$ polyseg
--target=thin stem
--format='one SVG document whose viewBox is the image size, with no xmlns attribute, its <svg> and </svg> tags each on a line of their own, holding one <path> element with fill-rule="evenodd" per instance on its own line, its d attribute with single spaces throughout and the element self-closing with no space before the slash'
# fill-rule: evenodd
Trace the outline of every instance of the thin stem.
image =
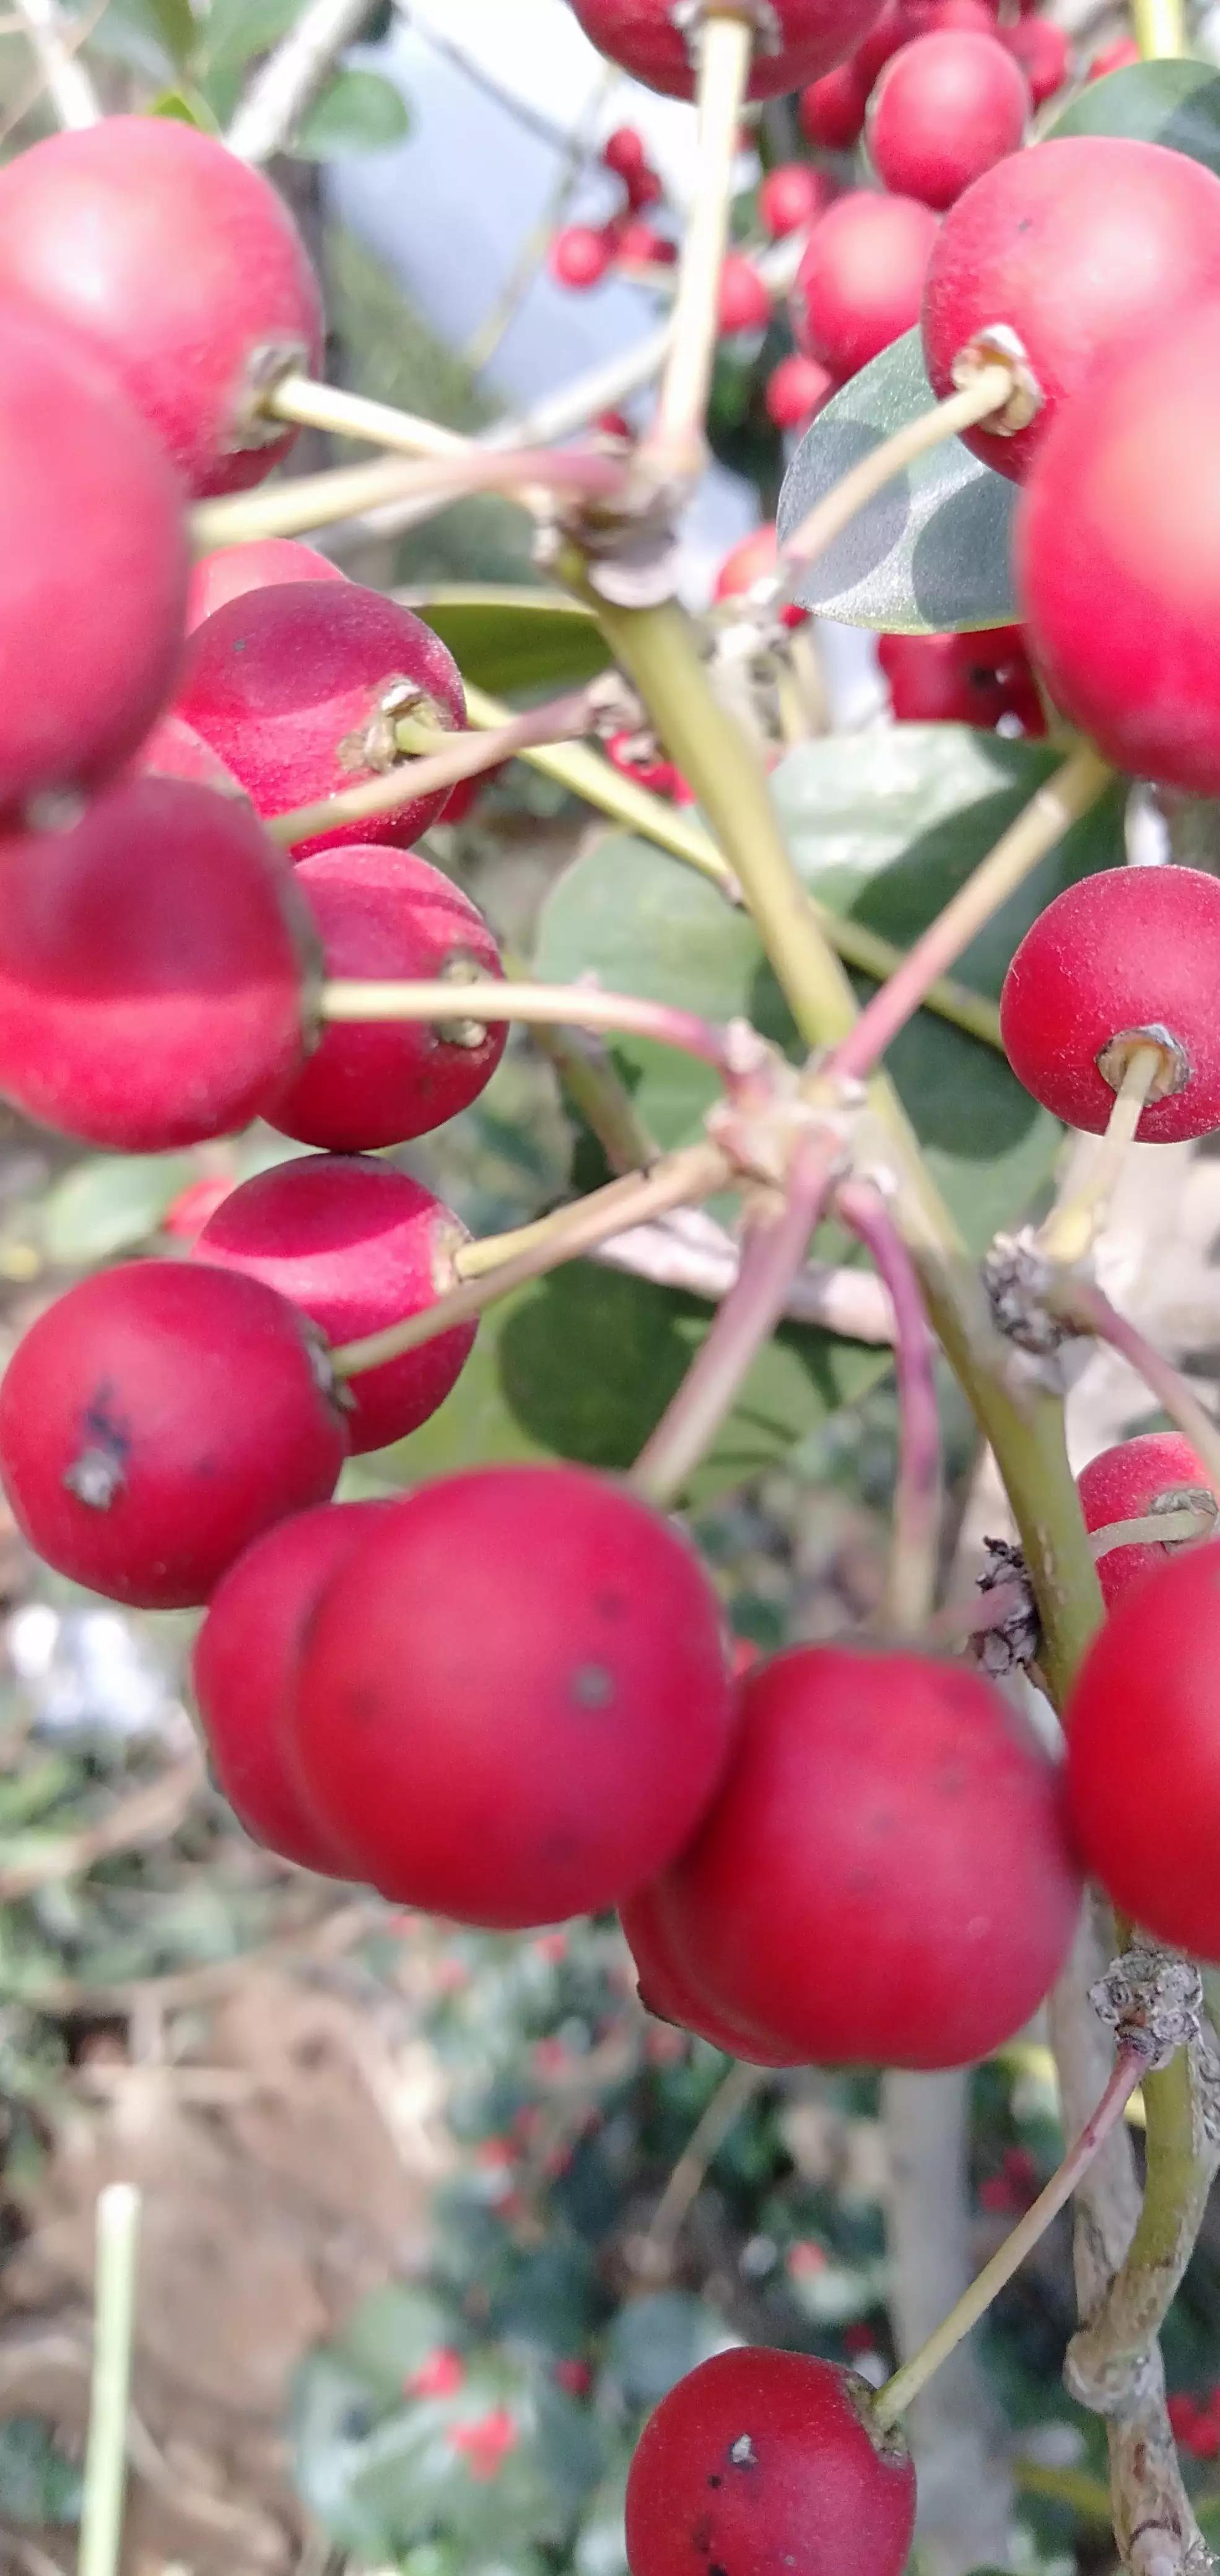
<svg viewBox="0 0 1220 2576">
<path fill-rule="evenodd" d="M 1047 2185 L 924 2346 L 885 2383 L 874 2402 L 873 2414 L 884 2429 L 897 2422 L 935 2372 L 986 2311 L 1071 2196 L 1101 2145 L 1122 2117 L 1127 2101 L 1147 2075 L 1147 2052 L 1130 2045 L 1120 2050 L 1100 2101 Z"/>
<path fill-rule="evenodd" d="M 323 1021 L 351 1023 L 409 1021 L 440 1023 L 457 1020 L 495 1025 L 511 1020 L 574 1026 L 641 1036 L 695 1055 L 726 1077 L 733 1072 L 727 1037 L 713 1025 L 680 1008 L 600 991 L 592 985 L 567 985 L 455 978 L 449 981 L 335 981 L 323 985 L 319 1006 Z"/>
<path fill-rule="evenodd" d="M 1154 1512 L 1106 1526 L 1091 1533 L 1091 1547 L 1095 1562 L 1117 1548 L 1133 1545 L 1182 1545 L 1215 1536 L 1217 1513 L 1214 1503 L 1211 1509 L 1187 1507 L 1158 1513 Z"/>
<path fill-rule="evenodd" d="M 721 271 L 728 242 L 738 125 L 748 83 L 754 35 L 751 16 L 732 0 L 710 0 L 699 31 L 698 83 L 699 145 L 694 198 L 685 232 L 673 314 L 673 325 L 655 422 L 643 446 L 642 457 L 663 473 L 697 471 L 703 452 L 703 432 L 717 341 Z"/>
<path fill-rule="evenodd" d="M 89 73 L 78 57 L 79 34 L 64 21 L 57 0 L 18 0 L 17 15 L 42 74 L 43 84 L 61 128 L 82 129 L 102 120 L 103 110 Z"/>
<path fill-rule="evenodd" d="M 334 66 L 337 56 L 356 35 L 372 12 L 373 0 L 311 0 L 282 41 L 256 71 L 235 114 L 227 138 L 230 149 L 248 161 L 261 165 L 282 149 Z"/>
<path fill-rule="evenodd" d="M 78 2558 L 78 2576 L 116 2576 L 120 2558 L 126 2477 L 127 2423 L 141 2197 L 134 2185 L 116 2182 L 99 2192 L 96 2213 L 96 2264 L 93 2367 Z"/>
<path fill-rule="evenodd" d="M 1075 1274 L 1050 1284 L 1046 1299 L 1052 1311 L 1081 1330 L 1107 1343 L 1129 1363 L 1197 1453 L 1214 1488 L 1220 1493 L 1220 1429 L 1196 1398 L 1186 1380 L 1129 1319 L 1120 1313 L 1096 1284 Z"/>
<path fill-rule="evenodd" d="M 1082 743 L 1040 789 L 904 959 L 902 966 L 868 1005 L 826 1069 L 827 1078 L 862 1079 L 872 1070 L 925 999 L 930 983 L 956 961 L 985 924 L 1078 819 L 1098 800 L 1113 774 L 1092 747 Z"/>
<path fill-rule="evenodd" d="M 668 1508 L 682 1491 L 728 1415 L 755 1358 L 779 1322 L 829 1191 L 834 1162 L 840 1150 L 838 1138 L 811 1136 L 795 1150 L 781 1203 L 748 1224 L 738 1275 L 724 1299 L 680 1389 L 637 1460 L 631 1476 L 636 1490 L 659 1507 Z"/>
<path fill-rule="evenodd" d="M 1144 2192 L 1135 2234 L 1102 2302 L 1073 2338 L 1068 2352 L 1069 2387 L 1086 2401 L 1094 2393 L 1104 2399 L 1137 2367 L 1156 2339 L 1181 2282 L 1196 2239 L 1218 2161 L 1212 2113 L 1217 2068 L 1213 2052 L 1197 2039 L 1178 2048 L 1170 2061 L 1145 2077 L 1146 2157 Z"/>
<path fill-rule="evenodd" d="M 668 1157 L 648 1175 L 632 1175 L 611 1183 L 530 1230 L 531 1242 L 483 1277 L 469 1280 L 416 1316 L 331 1352 L 331 1363 L 339 1378 L 349 1378 L 399 1357 L 452 1327 L 472 1320 L 502 1296 L 574 1258 L 583 1256 L 619 1231 L 643 1223 L 669 1209 L 710 1196 L 732 1179 L 732 1168 L 726 1155 L 710 1144 L 698 1144 Z"/>
<path fill-rule="evenodd" d="M 1132 0 L 1132 13 L 1135 36 L 1143 59 L 1183 58 L 1188 51 L 1183 0 Z"/>
<path fill-rule="evenodd" d="M 601 1146 L 613 1173 L 649 1167 L 659 1156 L 658 1143 L 645 1126 L 604 1042 L 589 1032 L 568 1027 L 555 1030 L 535 1024 L 535 1041 L 554 1067 L 565 1094 Z"/>
<path fill-rule="evenodd" d="M 467 444 L 462 452 L 403 462 L 394 457 L 359 466 L 343 467 L 198 504 L 191 513 L 191 535 L 197 552 L 273 536 L 302 535 L 378 503 L 419 498 L 422 516 L 442 509 L 468 492 L 498 489 L 518 496 L 532 489 L 572 490 L 591 498 L 613 500 L 624 490 L 624 464 L 612 457 L 548 449 L 492 450 Z"/>
<path fill-rule="evenodd" d="M 921 456 L 1005 406 L 1013 395 L 1013 375 L 1008 367 L 1000 363 L 982 369 L 965 391 L 955 393 L 896 431 L 860 460 L 814 507 L 781 549 L 780 569 L 789 579 L 811 565 L 880 490 Z"/>
<path fill-rule="evenodd" d="M 296 373 L 281 378 L 264 397 L 261 409 L 273 418 L 368 442 L 407 456 L 469 455 L 472 442 L 462 434 L 391 405 Z"/>
<path fill-rule="evenodd" d="M 292 847 L 320 833 L 397 810 L 400 806 L 491 770 L 520 751 L 549 740 L 566 740 L 589 729 L 596 703 L 590 690 L 581 690 L 510 720 L 496 733 L 443 734 L 438 727 L 429 727 L 420 738 L 443 747 L 404 759 L 385 774 L 315 802 L 266 819 L 265 827 L 283 846 Z"/>
<path fill-rule="evenodd" d="M 943 1501 L 942 1453 L 935 1376 L 935 1345 L 914 1264 L 880 1192 L 868 1182 L 846 1183 L 836 1194 L 836 1210 L 850 1230 L 865 1245 L 889 1293 L 895 1316 L 900 1439 L 887 1598 L 888 1617 L 900 1634 L 920 1632 L 930 1610 L 936 1586 Z"/>
<path fill-rule="evenodd" d="M 1121 1078 L 1104 1136 L 1090 1157 L 1087 1170 L 1076 1185 L 1068 1189 L 1046 1219 L 1037 1236 L 1037 1247 L 1045 1258 L 1069 1266 L 1084 1259 L 1101 1228 L 1129 1147 L 1135 1138 L 1144 1108 L 1166 1062 L 1165 1051 L 1154 1043 L 1134 1047 Z"/>
<path fill-rule="evenodd" d="M 667 2268 L 672 2249 L 711 2165 L 728 2135 L 757 2092 L 770 2080 L 766 2069 L 737 2060 L 723 2078 L 700 2117 L 686 2147 L 674 2167 L 658 2203 L 642 2247 L 639 2269 L 647 2276 Z"/>
</svg>

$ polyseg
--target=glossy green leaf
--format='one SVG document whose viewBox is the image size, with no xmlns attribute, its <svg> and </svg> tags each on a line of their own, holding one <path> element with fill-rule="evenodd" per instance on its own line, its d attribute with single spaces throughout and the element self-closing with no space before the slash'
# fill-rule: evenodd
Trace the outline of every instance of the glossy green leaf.
<svg viewBox="0 0 1220 2576">
<path fill-rule="evenodd" d="M 401 142 L 411 129 L 407 105 L 395 83 L 374 72 L 346 67 L 329 83 L 303 117 L 294 135 L 292 150 L 301 157 L 323 161 L 348 155 L 381 151 Z"/>
<path fill-rule="evenodd" d="M 396 597 L 426 620 L 448 645 L 468 682 L 500 698 L 577 685 L 608 667 L 609 652 L 592 611 L 559 592 L 508 585 L 451 583 L 397 591 Z"/>
<path fill-rule="evenodd" d="M 1017 488 L 974 458 L 953 438 L 889 481 L 810 568 L 796 594 L 802 603 L 846 623 L 905 633 L 983 628 L 1010 622 L 1017 616 L 1010 564 L 1010 529 Z M 924 370 L 919 333 L 913 329 L 860 371 L 820 412 L 791 461 L 777 512 L 781 539 L 791 535 L 825 493 L 894 431 L 926 412 L 935 400 Z"/>
<path fill-rule="evenodd" d="M 86 1267 L 144 1243 L 155 1232 L 168 1208 L 196 1171 L 189 1155 L 139 1156 L 92 1156 L 74 1167 L 51 1188 L 42 1206 L 42 1244 L 50 1262 L 66 1267 Z"/>
<path fill-rule="evenodd" d="M 1194 60 L 1163 60 L 1129 66 L 1087 84 L 1055 120 L 1046 138 L 1083 135 L 1111 135 L 1155 142 L 1197 160 L 1220 176 L 1220 74 L 1212 64 Z"/>
<path fill-rule="evenodd" d="M 201 52 L 210 71 L 240 69 L 276 44 L 295 23 L 301 12 L 304 0 L 211 0 L 203 31 Z"/>
</svg>

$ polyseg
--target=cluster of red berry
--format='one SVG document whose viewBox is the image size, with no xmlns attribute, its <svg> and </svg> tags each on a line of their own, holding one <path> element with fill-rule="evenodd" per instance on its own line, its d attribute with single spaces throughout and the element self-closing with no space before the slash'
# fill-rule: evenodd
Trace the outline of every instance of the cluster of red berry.
<svg viewBox="0 0 1220 2576">
<path fill-rule="evenodd" d="M 612 131 L 601 152 L 602 165 L 623 184 L 623 204 L 603 225 L 571 224 L 556 233 L 550 245 L 549 264 L 556 283 L 584 292 L 598 285 L 614 266 L 630 271 L 673 265 L 677 255 L 674 241 L 647 219 L 647 211 L 659 203 L 664 192 L 661 177 L 650 162 L 643 138 L 633 127 L 623 126 Z"/>
</svg>

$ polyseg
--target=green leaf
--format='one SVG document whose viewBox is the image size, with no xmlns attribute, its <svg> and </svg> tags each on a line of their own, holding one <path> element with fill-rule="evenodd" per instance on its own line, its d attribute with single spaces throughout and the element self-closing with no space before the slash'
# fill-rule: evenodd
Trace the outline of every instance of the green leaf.
<svg viewBox="0 0 1220 2576">
<path fill-rule="evenodd" d="M 353 153 L 377 152 L 401 142 L 411 129 L 407 106 L 395 83 L 369 70 L 341 69 L 307 111 L 295 133 L 292 149 L 299 156 L 323 161 Z"/>
<path fill-rule="evenodd" d="M 606 2337 L 604 2370 L 630 2408 L 652 2409 L 690 2371 L 735 2340 L 716 2310 L 689 2291 L 661 2291 L 632 2300 L 620 2309 Z"/>
<path fill-rule="evenodd" d="M 1055 120 L 1044 139 L 1078 135 L 1109 135 L 1151 141 L 1190 157 L 1220 175 L 1220 74 L 1212 64 L 1194 60 L 1164 60 L 1136 64 L 1088 83 Z"/>
<path fill-rule="evenodd" d="M 367 2295 L 349 2318 L 339 2341 L 331 2349 L 334 2358 L 354 2371 L 379 2400 L 391 2403 L 401 2400 L 406 2382 L 438 2351 L 452 2346 L 455 2336 L 454 2320 L 437 2299 L 418 2289 L 390 2281 Z"/>
<path fill-rule="evenodd" d="M 157 1229 L 164 1214 L 195 1172 L 189 1155 L 135 1156 L 94 1156 L 76 1165 L 50 1189 L 42 1209 L 43 1246 L 50 1262 L 66 1267 L 85 1267 L 145 1242 Z"/>
<path fill-rule="evenodd" d="M 163 91 L 150 102 L 146 112 L 154 116 L 182 122 L 199 131 L 218 136 L 222 132 L 221 122 L 212 104 L 203 91 L 184 82 Z"/>
<path fill-rule="evenodd" d="M 504 584 L 449 583 L 401 590 L 394 595 L 426 620 L 448 646 L 470 684 L 502 698 L 577 685 L 607 669 L 610 656 L 593 612 L 561 593 Z"/>
<path fill-rule="evenodd" d="M 1017 488 L 974 458 L 956 438 L 942 444 L 885 485 L 810 568 L 796 594 L 802 603 L 840 621 L 897 633 L 967 630 L 1011 622 L 1017 615 L 1010 564 L 1010 528 Z M 924 369 L 919 331 L 911 330 L 859 372 L 819 413 L 792 460 L 781 495 L 777 520 L 782 540 L 793 534 L 817 502 L 851 469 L 895 431 L 926 412 L 935 400 Z"/>
<path fill-rule="evenodd" d="M 80 2470 L 58 2447 L 53 2426 L 39 2417 L 15 2415 L 0 2423 L 0 2513 L 18 2527 L 67 2526 L 79 2519 L 82 2485 Z"/>
<path fill-rule="evenodd" d="M 179 72 L 193 54 L 200 34 L 187 0 L 110 0 L 89 35 L 90 50 L 104 57 L 121 61 L 153 83 L 164 82 L 168 75 Z"/>
<path fill-rule="evenodd" d="M 276 44 L 287 33 L 301 13 L 304 0 L 211 0 L 203 30 L 201 54 L 209 70 L 238 70 Z"/>
</svg>

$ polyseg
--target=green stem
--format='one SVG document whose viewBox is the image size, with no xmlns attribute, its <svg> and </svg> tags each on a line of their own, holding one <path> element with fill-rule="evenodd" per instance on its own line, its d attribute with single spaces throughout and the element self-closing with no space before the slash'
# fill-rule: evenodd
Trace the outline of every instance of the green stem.
<svg viewBox="0 0 1220 2576">
<path fill-rule="evenodd" d="M 118 2183 L 103 2189 L 97 2200 L 94 2354 L 77 2576 L 116 2576 L 121 2550 L 126 2471 L 128 2402 L 141 2196 L 133 2185 Z"/>
<path fill-rule="evenodd" d="M 1070 2387 L 1087 2402 L 1128 2386 L 1131 2372 L 1158 2335 L 1190 2259 L 1217 2163 L 1217 2148 L 1207 2131 L 1215 2094 L 1215 2071 L 1206 2087 L 1199 2048 L 1193 2043 L 1181 2047 L 1167 2065 L 1143 2079 L 1146 2120 L 1146 2159 L 1144 2193 L 1135 2235 L 1099 2312 L 1074 2336 L 1069 2355 Z"/>
</svg>

